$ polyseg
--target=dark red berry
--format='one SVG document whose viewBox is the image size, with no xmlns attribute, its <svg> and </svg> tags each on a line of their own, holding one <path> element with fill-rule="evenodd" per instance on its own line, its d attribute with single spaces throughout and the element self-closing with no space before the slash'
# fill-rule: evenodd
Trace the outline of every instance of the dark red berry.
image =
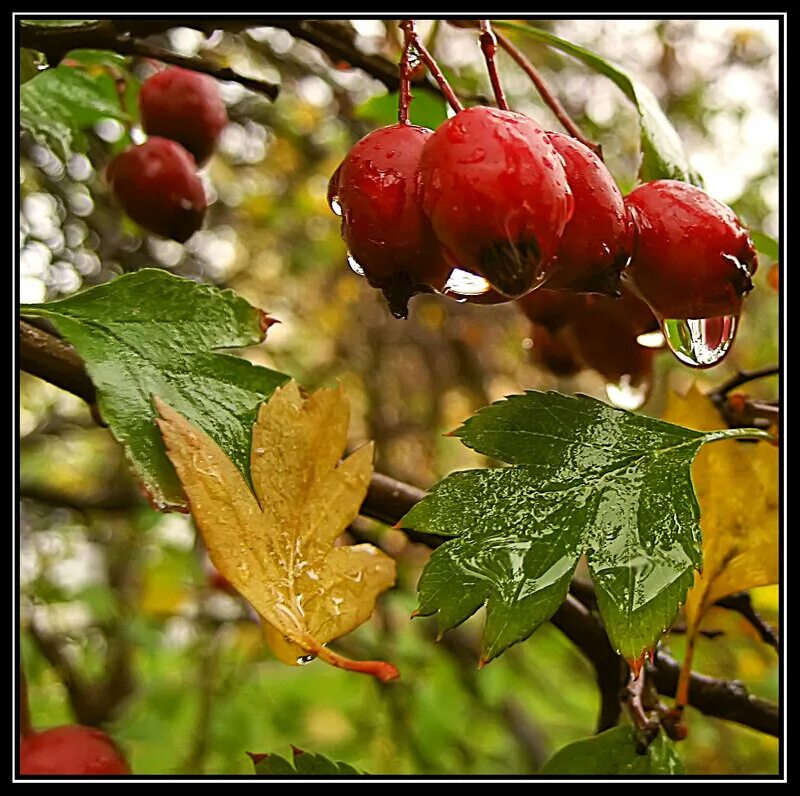
<svg viewBox="0 0 800 796">
<path fill-rule="evenodd" d="M 422 150 L 432 131 L 414 125 L 396 124 L 373 131 L 356 143 L 334 174 L 329 185 L 328 198 L 332 208 L 342 216 L 341 234 L 348 247 L 352 267 L 361 269 L 372 286 L 383 290 L 392 311 L 397 317 L 406 317 L 408 299 L 416 293 L 442 289 L 450 271 L 420 203 L 419 163 Z"/>
<path fill-rule="evenodd" d="M 452 266 L 481 275 L 498 291 L 510 297 L 518 297 L 545 282 L 565 226 L 572 214 L 573 201 L 561 159 L 545 133 L 536 122 L 522 114 L 480 106 L 467 109 L 444 122 L 428 140 L 423 150 L 420 167 L 424 208 Z"/>
<path fill-rule="evenodd" d="M 630 258 L 633 239 L 633 227 L 621 193 L 604 163 L 588 148 L 572 137 L 551 131 L 547 136 L 563 159 L 567 179 L 574 198 L 574 212 L 563 232 L 554 264 L 546 286 L 551 289 L 567 289 L 582 292 L 618 295 L 620 273 Z"/>
<path fill-rule="evenodd" d="M 576 357 L 572 349 L 559 332 L 550 331 L 547 327 L 534 323 L 531 327 L 531 337 L 532 345 L 530 351 L 530 358 L 549 372 L 557 376 L 564 377 L 574 375 L 582 369 L 582 364 Z"/>
<path fill-rule="evenodd" d="M 542 289 L 538 289 L 519 299 L 516 303 L 526 316 L 534 323 L 542 326 L 551 331 L 556 331 L 575 319 L 585 306 L 585 296 L 580 294 Z"/>
<path fill-rule="evenodd" d="M 213 153 L 220 135 L 228 122 L 228 117 L 215 80 L 208 75 L 177 67 L 170 67 L 145 80 L 142 85 L 139 97 L 142 125 L 148 134 L 171 139 L 183 145 L 193 155 L 197 165 L 202 165 Z"/>
<path fill-rule="evenodd" d="M 97 729 L 76 725 L 66 725 L 25 736 L 20 740 L 20 773 L 52 775 L 72 774 L 89 775 L 118 775 L 131 773 L 125 758 L 109 736 Z"/>
<path fill-rule="evenodd" d="M 702 319 L 739 314 L 743 297 L 752 287 L 751 278 L 757 267 L 757 256 L 749 235 L 730 208 L 712 198 L 703 190 L 682 182 L 671 180 L 660 180 L 640 185 L 625 200 L 637 227 L 633 256 L 622 277 L 651 307 L 663 319 Z"/>
<path fill-rule="evenodd" d="M 206 209 L 206 197 L 202 183 L 197 175 L 195 161 L 181 145 L 169 139 L 153 136 L 141 145 L 131 147 L 115 157 L 108 166 L 107 176 L 113 192 L 128 215 L 145 229 L 161 236 L 184 242 L 201 227 Z"/>
</svg>

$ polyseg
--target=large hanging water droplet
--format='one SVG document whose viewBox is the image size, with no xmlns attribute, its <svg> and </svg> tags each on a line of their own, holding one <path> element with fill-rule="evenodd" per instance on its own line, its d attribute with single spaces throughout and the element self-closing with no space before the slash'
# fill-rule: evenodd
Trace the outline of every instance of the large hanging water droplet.
<svg viewBox="0 0 800 796">
<path fill-rule="evenodd" d="M 678 359 L 689 366 L 701 368 L 710 367 L 719 363 L 729 351 L 738 327 L 738 316 L 727 315 L 703 319 L 666 319 L 661 322 L 661 327 L 668 346 Z"/>
<path fill-rule="evenodd" d="M 491 285 L 482 277 L 461 269 L 456 268 L 451 273 L 442 291 L 446 295 L 451 295 L 459 301 L 459 297 L 479 296 L 487 292 L 491 289 Z M 461 297 L 460 301 L 464 301 L 466 299 Z"/>
<path fill-rule="evenodd" d="M 301 656 L 297 658 L 296 663 L 301 666 L 309 663 L 316 659 L 317 656 L 313 654 L 309 654 L 307 655 Z"/>
<path fill-rule="evenodd" d="M 342 208 L 337 197 L 339 196 L 329 197 L 329 204 L 330 208 L 334 214 L 340 217 L 342 216 Z"/>
<path fill-rule="evenodd" d="M 606 393 L 609 400 L 613 405 L 631 411 L 636 410 L 642 406 L 646 399 L 648 390 L 648 384 L 644 383 L 637 385 L 633 385 L 630 375 L 626 374 L 621 377 L 619 382 L 615 384 L 610 383 L 606 385 Z"/>
<path fill-rule="evenodd" d="M 348 252 L 347 257 L 347 261 L 351 269 L 358 275 L 363 277 L 365 274 L 363 267 L 354 259 L 352 255 Z"/>
</svg>

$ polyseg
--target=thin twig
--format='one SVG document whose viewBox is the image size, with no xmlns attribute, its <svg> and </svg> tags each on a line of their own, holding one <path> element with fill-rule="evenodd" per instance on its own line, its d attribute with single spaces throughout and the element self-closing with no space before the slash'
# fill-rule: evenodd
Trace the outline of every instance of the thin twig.
<svg viewBox="0 0 800 796">
<path fill-rule="evenodd" d="M 537 70 L 524 54 L 502 33 L 495 31 L 495 35 L 499 44 L 525 72 L 533 83 L 542 99 L 570 135 L 591 150 L 602 160 L 602 149 L 600 145 L 588 139 L 583 133 L 551 90 Z"/>
<path fill-rule="evenodd" d="M 741 592 L 718 600 L 715 605 L 738 613 L 749 622 L 758 633 L 762 641 L 779 650 L 779 640 L 775 629 L 771 626 L 755 611 L 750 594 L 746 592 Z"/>
<path fill-rule="evenodd" d="M 485 60 L 493 91 L 498 108 L 502 110 L 508 110 L 508 105 L 501 85 L 496 63 L 497 39 L 489 20 L 481 19 L 479 23 L 481 31 L 479 41 Z"/>
<path fill-rule="evenodd" d="M 410 19 L 403 19 L 400 24 L 404 38 L 402 54 L 400 62 L 400 84 L 398 106 L 398 123 L 407 125 L 409 121 L 409 107 L 413 98 L 410 89 L 411 70 L 410 63 L 410 57 L 414 39 L 414 22 Z"/>
<path fill-rule="evenodd" d="M 415 31 L 413 34 L 413 43 L 415 48 L 419 54 L 421 59 L 426 66 L 453 110 L 457 113 L 463 110 L 463 106 L 447 80 L 437 62 L 433 57 L 419 38 Z"/>
</svg>

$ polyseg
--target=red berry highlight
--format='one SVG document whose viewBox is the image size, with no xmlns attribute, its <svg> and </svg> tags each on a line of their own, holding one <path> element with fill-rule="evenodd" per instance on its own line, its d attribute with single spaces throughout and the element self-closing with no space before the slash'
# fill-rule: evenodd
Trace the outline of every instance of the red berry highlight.
<svg viewBox="0 0 800 796">
<path fill-rule="evenodd" d="M 97 729 L 76 725 L 67 725 L 24 736 L 20 742 L 20 774 L 58 775 L 67 774 L 92 775 L 118 775 L 131 773 L 128 763 L 111 738 Z"/>
<path fill-rule="evenodd" d="M 170 67 L 148 78 L 142 85 L 139 97 L 139 103 L 143 128 L 148 134 L 168 138 L 179 143 L 191 153 L 198 165 L 202 165 L 214 151 L 220 135 L 228 122 L 228 117 L 215 80 L 207 75 L 178 67 Z"/>
<path fill-rule="evenodd" d="M 499 292 L 511 298 L 523 295 L 546 281 L 564 229 L 573 211 L 572 196 L 560 157 L 539 124 L 522 114 L 480 106 L 462 111 L 442 124 L 425 144 L 420 164 L 423 206 L 452 266 L 481 275 Z"/>
<path fill-rule="evenodd" d="M 433 133 L 429 129 L 405 124 L 396 124 L 373 131 L 354 145 L 331 179 L 328 196 L 332 209 L 342 215 L 341 234 L 349 249 L 351 267 L 362 270 L 371 285 L 383 291 L 392 312 L 398 317 L 407 317 L 407 301 L 416 293 L 442 289 L 450 271 L 428 221 L 422 212 L 420 200 L 419 163 L 424 144 Z"/>
<path fill-rule="evenodd" d="M 184 242 L 201 227 L 206 209 L 206 198 L 202 183 L 197 175 L 195 161 L 181 145 L 169 139 L 153 136 L 144 143 L 130 148 L 116 156 L 107 167 L 107 176 L 113 192 L 128 215 L 145 229 L 161 236 Z"/>
<path fill-rule="evenodd" d="M 622 276 L 629 286 L 645 300 L 661 319 L 704 319 L 739 315 L 743 296 L 753 287 L 751 279 L 757 268 L 757 256 L 749 235 L 730 208 L 712 198 L 703 190 L 682 182 L 671 180 L 660 180 L 643 184 L 626 197 L 626 204 L 635 220 L 637 229 L 632 259 Z"/>
<path fill-rule="evenodd" d="M 564 230 L 547 284 L 548 289 L 567 289 L 582 292 L 618 295 L 620 290 L 620 274 L 630 258 L 633 240 L 633 227 L 623 197 L 606 166 L 590 149 L 572 137 L 551 131 L 547 137 L 563 159 L 565 172 L 574 200 L 574 211 Z"/>
</svg>

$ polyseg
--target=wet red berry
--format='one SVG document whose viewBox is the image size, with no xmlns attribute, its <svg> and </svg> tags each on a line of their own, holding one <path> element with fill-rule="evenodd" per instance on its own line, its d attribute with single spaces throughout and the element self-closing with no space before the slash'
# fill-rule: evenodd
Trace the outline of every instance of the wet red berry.
<svg viewBox="0 0 800 796">
<path fill-rule="evenodd" d="M 109 736 L 97 729 L 76 725 L 66 725 L 24 736 L 20 742 L 20 773 L 52 775 L 70 774 L 93 775 L 118 775 L 131 773 L 125 758 Z"/>
<path fill-rule="evenodd" d="M 193 156 L 198 165 L 202 165 L 213 153 L 220 135 L 228 122 L 228 117 L 215 80 L 207 75 L 178 67 L 170 67 L 145 80 L 142 85 L 139 97 L 142 125 L 148 134 L 171 139 L 183 145 Z"/>
<path fill-rule="evenodd" d="M 328 198 L 332 208 L 342 216 L 341 234 L 348 247 L 351 267 L 362 270 L 371 285 L 384 291 L 392 313 L 399 317 L 406 317 L 408 299 L 416 293 L 442 289 L 450 271 L 428 221 L 422 211 L 419 186 L 419 167 L 421 151 L 433 131 L 413 125 L 396 124 L 373 131 L 356 143 L 334 174 L 329 185 Z"/>
<path fill-rule="evenodd" d="M 563 159 L 567 179 L 574 198 L 574 212 L 563 232 L 554 264 L 546 285 L 549 289 L 567 289 L 582 292 L 617 295 L 620 289 L 619 276 L 630 257 L 633 240 L 633 227 L 621 193 L 604 163 L 588 148 L 572 137 L 551 131 L 547 136 Z"/>
<path fill-rule="evenodd" d="M 522 114 L 480 106 L 462 111 L 442 124 L 428 140 L 423 150 L 420 168 L 424 209 L 452 266 L 481 275 L 498 291 L 510 297 L 518 297 L 545 282 L 565 226 L 572 213 L 572 197 L 560 157 L 539 124 Z"/>
<path fill-rule="evenodd" d="M 169 139 L 153 136 L 141 145 L 131 147 L 115 157 L 108 166 L 107 176 L 113 192 L 128 215 L 145 229 L 161 236 L 184 242 L 201 227 L 206 209 L 206 197 L 202 183 L 197 175 L 195 161 L 181 145 Z"/>
<path fill-rule="evenodd" d="M 626 197 L 626 203 L 636 223 L 637 230 L 632 259 L 622 277 L 651 307 L 663 319 L 701 319 L 739 315 L 743 296 L 752 288 L 751 278 L 757 267 L 756 252 L 747 232 L 730 208 L 712 198 L 703 190 L 679 181 L 660 180 L 643 184 Z"/>
</svg>

